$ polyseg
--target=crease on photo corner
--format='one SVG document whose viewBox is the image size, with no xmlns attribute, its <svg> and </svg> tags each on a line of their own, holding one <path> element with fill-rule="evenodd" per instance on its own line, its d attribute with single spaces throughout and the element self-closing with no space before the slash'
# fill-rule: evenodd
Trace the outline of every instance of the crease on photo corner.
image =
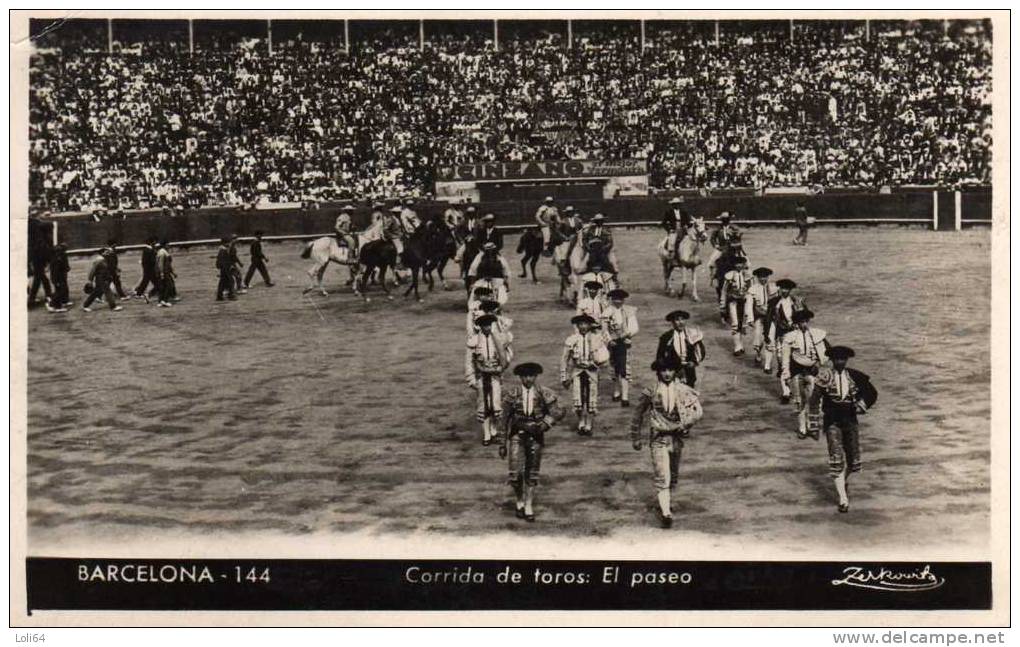
<svg viewBox="0 0 1020 647">
<path fill-rule="evenodd" d="M 69 13 L 64 17 L 55 20 L 58 20 L 34 37 L 37 38 L 53 32 L 62 27 L 68 21 L 82 15 L 85 10 L 77 10 Z M 20 47 L 31 43 L 33 38 L 30 34 L 20 39 L 10 43 L 11 47 Z M 31 19 L 30 15 L 28 18 Z"/>
</svg>

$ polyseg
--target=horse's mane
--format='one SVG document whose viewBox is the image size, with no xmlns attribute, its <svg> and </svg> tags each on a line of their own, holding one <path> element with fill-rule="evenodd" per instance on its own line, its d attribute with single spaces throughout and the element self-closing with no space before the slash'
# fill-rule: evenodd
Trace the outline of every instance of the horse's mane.
<svg viewBox="0 0 1020 647">
<path fill-rule="evenodd" d="M 366 237 L 370 237 L 381 236 L 383 228 L 383 219 L 378 219 L 373 222 L 361 232 L 361 236 Z"/>
</svg>

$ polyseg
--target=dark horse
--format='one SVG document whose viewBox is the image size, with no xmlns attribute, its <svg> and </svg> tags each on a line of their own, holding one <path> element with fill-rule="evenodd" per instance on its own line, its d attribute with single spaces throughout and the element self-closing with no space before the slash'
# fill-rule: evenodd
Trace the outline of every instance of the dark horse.
<svg viewBox="0 0 1020 647">
<path fill-rule="evenodd" d="M 540 227 L 534 227 L 525 230 L 521 236 L 517 248 L 517 252 L 524 255 L 520 260 L 522 269 L 521 278 L 527 278 L 527 267 L 530 265 L 532 279 L 533 283 L 539 283 L 535 271 L 538 260 L 541 258 L 544 247 L 543 239 Z"/>
<path fill-rule="evenodd" d="M 442 238 L 441 233 L 437 235 L 431 226 L 422 225 L 406 240 L 401 258 L 403 266 L 411 271 L 411 281 L 404 293 L 405 298 L 413 292 L 418 301 L 422 300 L 418 290 L 420 277 L 424 275 L 432 288 L 431 272 L 438 267 L 440 260 L 447 250 L 446 246 L 436 243 Z M 386 279 L 387 268 L 395 270 L 397 257 L 396 248 L 390 240 L 376 240 L 362 246 L 359 256 L 359 261 L 362 267 L 360 291 L 364 294 L 368 277 L 378 269 L 378 280 L 388 298 L 392 298 Z"/>
<path fill-rule="evenodd" d="M 428 283 L 430 292 L 434 287 L 432 275 L 432 270 L 436 272 L 444 290 L 450 289 L 443 274 L 447 264 L 456 254 L 458 243 L 453 233 L 442 220 L 437 219 L 423 226 L 428 229 L 425 234 L 426 254 L 430 261 L 424 268 L 425 277 Z"/>
</svg>

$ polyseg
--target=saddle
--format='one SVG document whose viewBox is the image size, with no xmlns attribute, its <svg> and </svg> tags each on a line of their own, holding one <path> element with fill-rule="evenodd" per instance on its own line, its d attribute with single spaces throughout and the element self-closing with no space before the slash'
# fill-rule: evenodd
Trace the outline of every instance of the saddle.
<svg viewBox="0 0 1020 647">
<path fill-rule="evenodd" d="M 334 232 L 337 244 L 337 254 L 341 262 L 351 264 L 357 263 L 360 249 L 358 234 L 348 233 Z"/>
</svg>

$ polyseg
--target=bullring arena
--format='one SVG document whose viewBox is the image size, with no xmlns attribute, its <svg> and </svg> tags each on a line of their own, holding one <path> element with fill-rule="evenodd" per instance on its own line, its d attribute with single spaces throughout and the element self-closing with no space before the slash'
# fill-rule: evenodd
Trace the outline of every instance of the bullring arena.
<svg viewBox="0 0 1020 647">
<path fill-rule="evenodd" d="M 489 538 L 546 542 L 558 551 L 578 540 L 636 547 L 648 540 L 740 550 L 702 553 L 739 559 L 764 546 L 766 557 L 840 557 L 844 549 L 913 559 L 915 547 L 950 556 L 987 556 L 991 511 L 992 22 L 987 19 L 891 20 L 548 19 L 397 20 L 131 19 L 92 17 L 29 19 L 27 208 L 30 274 L 62 277 L 62 241 L 70 251 L 70 304 L 29 300 L 27 352 L 27 511 L 29 544 L 35 554 L 68 554 L 89 543 L 102 551 L 178 539 L 229 547 L 251 536 L 284 536 L 289 547 L 306 538 L 358 536 L 376 542 L 424 537 L 430 547 Z M 546 434 L 536 519 L 517 518 L 505 460 L 481 441 L 475 394 L 465 384 L 466 291 L 455 261 L 447 266 L 448 287 L 387 299 L 376 284 L 363 300 L 346 284 L 347 268 L 331 263 L 325 274 L 327 296 L 309 289 L 307 240 L 351 233 L 336 224 L 342 213 L 356 233 L 378 221 L 385 249 L 420 242 L 417 220 L 442 229 L 447 208 L 470 206 L 495 221 L 513 277 L 504 313 L 513 319 L 514 357 L 504 384 L 517 384 L 512 365 L 539 361 L 546 369 L 539 382 L 559 395 L 569 412 Z M 582 241 L 595 214 L 603 214 L 613 235 L 620 279 L 641 324 L 630 354 L 635 393 L 656 380 L 650 368 L 668 313 L 682 307 L 703 333 L 707 356 L 697 370 L 703 417 L 690 432 L 673 501 L 674 526 L 658 519 L 648 448 L 632 448 L 630 410 L 611 400 L 609 370 L 602 370 L 598 419 L 591 437 L 575 434 L 570 393 L 559 384 L 559 361 L 575 312 L 558 299 L 559 275 L 547 256 L 538 261 L 538 283 L 519 278 L 518 236 L 543 224 Z M 831 343 L 857 350 L 851 366 L 870 375 L 879 401 L 859 417 L 863 470 L 851 480 L 853 509 L 838 512 L 825 439 L 798 438 L 794 409 L 780 402 L 779 381 L 734 352 L 706 267 L 713 239 L 705 240 L 697 273 L 700 303 L 665 291 L 657 248 L 668 227 L 694 219 L 716 233 L 723 213 L 733 214 L 750 264 L 794 281 Z M 141 249 L 147 240 L 166 241 L 177 277 L 156 304 L 136 298 L 82 310 L 91 262 L 105 285 L 111 262 L 130 291 L 141 277 Z M 240 261 L 250 264 L 248 243 L 261 231 L 274 286 L 258 281 L 235 300 L 215 299 L 227 277 L 225 240 L 238 235 Z M 462 227 L 457 243 L 482 241 L 483 227 Z M 810 232 L 808 245 L 793 244 L 795 220 Z M 546 195 L 561 215 L 540 215 Z M 863 399 L 842 401 L 852 416 Z"/>
<path fill-rule="evenodd" d="M 515 522 L 504 466 L 493 447 L 481 447 L 471 393 L 463 383 L 464 294 L 460 286 L 426 295 L 423 302 L 374 299 L 367 305 L 342 284 L 347 275 L 335 267 L 327 273 L 328 297 L 301 295 L 307 279 L 296 241 L 267 245 L 276 287 L 256 286 L 238 302 L 215 303 L 214 249 L 198 247 L 175 253 L 181 302 L 168 310 L 128 301 L 123 311 L 72 312 L 56 318 L 37 308 L 29 314 L 28 511 L 31 541 L 44 545 L 66 535 L 280 532 L 290 534 L 360 531 L 383 534 L 419 531 L 466 535 L 506 532 L 577 537 L 656 532 L 646 453 L 630 449 L 627 414 L 604 396 L 594 437 L 576 437 L 567 419 L 548 434 L 539 523 L 525 527 Z M 751 228 L 744 237 L 751 261 L 793 277 L 833 339 L 858 349 L 857 363 L 881 388 L 881 403 L 862 420 L 865 470 L 855 483 L 855 513 L 835 515 L 822 442 L 796 439 L 793 410 L 779 403 L 775 379 L 753 368 L 749 357 L 734 358 L 702 269 L 702 303 L 683 302 L 706 333 L 707 357 L 698 377 L 705 415 L 688 444 L 676 508 L 680 532 L 768 542 L 775 546 L 808 547 L 938 542 L 949 535 L 961 546 L 987 541 L 989 506 L 989 232 L 858 227 L 816 229 L 809 247 L 792 247 L 789 229 Z M 654 248 L 662 234 L 656 228 L 616 230 L 622 277 L 643 327 L 633 346 L 636 381 L 646 385 L 663 316 L 679 302 L 663 294 Z M 557 303 L 555 269 L 543 259 L 537 284 L 515 279 L 507 311 L 514 319 L 516 359 L 542 361 L 549 369 L 543 383 L 559 391 L 555 368 L 572 311 Z M 85 259 L 74 259 L 70 283 L 77 291 L 84 282 Z M 138 256 L 129 252 L 121 262 L 132 277 Z"/>
</svg>

